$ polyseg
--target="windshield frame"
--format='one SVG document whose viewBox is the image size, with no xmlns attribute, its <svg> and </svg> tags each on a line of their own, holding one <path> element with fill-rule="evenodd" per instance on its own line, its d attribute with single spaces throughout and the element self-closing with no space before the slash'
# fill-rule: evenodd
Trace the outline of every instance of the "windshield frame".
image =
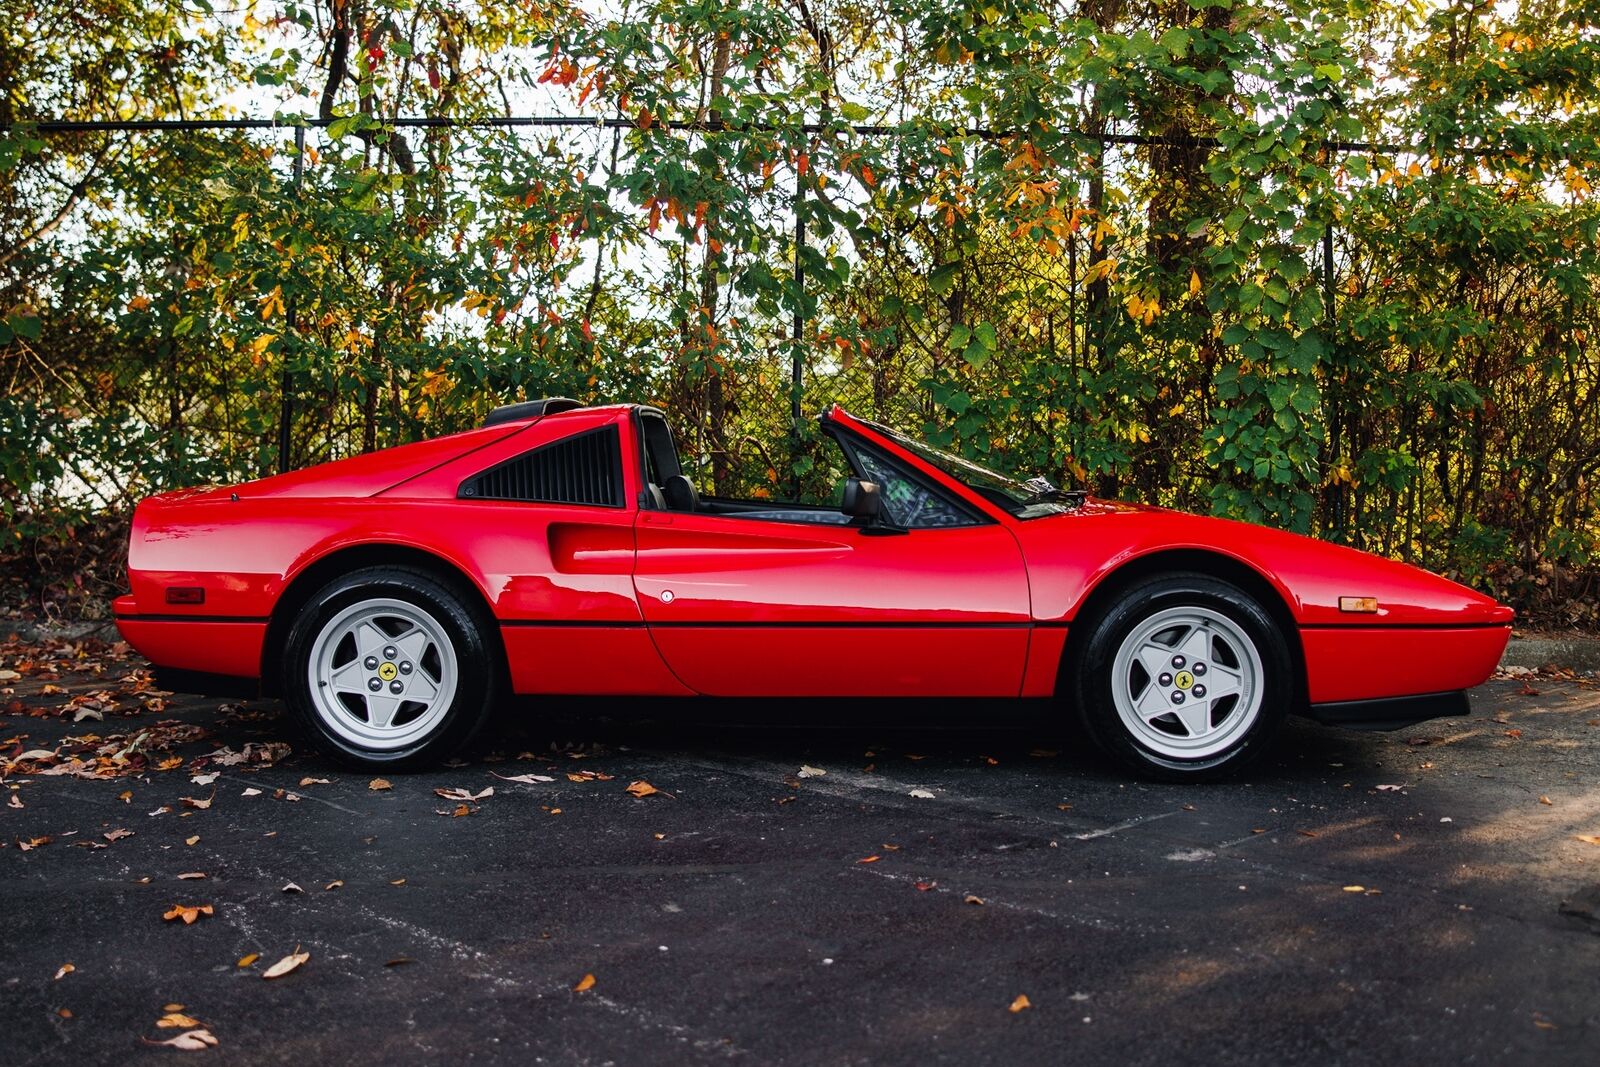
<svg viewBox="0 0 1600 1067">
<path fill-rule="evenodd" d="M 904 432 L 867 419 L 855 418 L 862 426 L 880 435 L 992 505 L 1019 519 L 1028 519 L 1064 513 L 1073 509 L 1057 501 L 1036 499 L 1037 493 L 1022 480 L 914 438 Z"/>
</svg>

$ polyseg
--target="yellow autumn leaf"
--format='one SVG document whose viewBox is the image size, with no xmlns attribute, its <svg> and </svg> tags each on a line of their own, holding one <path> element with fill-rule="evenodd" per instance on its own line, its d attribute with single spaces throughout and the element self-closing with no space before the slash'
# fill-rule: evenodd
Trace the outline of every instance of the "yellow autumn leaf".
<svg viewBox="0 0 1600 1067">
<path fill-rule="evenodd" d="M 1191 271 L 1188 290 L 1191 297 L 1198 296 L 1201 291 L 1201 281 L 1197 271 Z"/>
<path fill-rule="evenodd" d="M 1024 993 L 1016 997 L 1011 1003 L 1008 1010 L 1014 1014 L 1032 1007 L 1031 1001 Z"/>
<path fill-rule="evenodd" d="M 573 988 L 574 992 L 583 992 L 593 988 L 597 981 L 594 974 L 590 973 L 584 976 Z"/>
<path fill-rule="evenodd" d="M 260 316 L 264 322 L 275 315 L 284 315 L 285 307 L 281 285 L 278 285 L 260 301 L 261 308 Z"/>
</svg>

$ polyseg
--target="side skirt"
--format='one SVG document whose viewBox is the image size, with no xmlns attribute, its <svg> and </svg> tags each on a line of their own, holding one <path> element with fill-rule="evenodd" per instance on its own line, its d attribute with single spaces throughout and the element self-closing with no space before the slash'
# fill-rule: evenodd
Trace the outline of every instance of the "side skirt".
<svg viewBox="0 0 1600 1067">
<path fill-rule="evenodd" d="M 1459 691 L 1365 700 L 1311 704 L 1306 711 L 1307 716 L 1324 724 L 1357 730 L 1388 731 L 1401 729 L 1422 721 L 1444 717 L 1464 717 L 1472 715 L 1466 691 Z"/>
</svg>

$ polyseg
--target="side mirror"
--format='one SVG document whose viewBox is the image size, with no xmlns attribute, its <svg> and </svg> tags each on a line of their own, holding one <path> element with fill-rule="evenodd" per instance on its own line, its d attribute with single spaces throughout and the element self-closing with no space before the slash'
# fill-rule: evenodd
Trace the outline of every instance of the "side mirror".
<svg viewBox="0 0 1600 1067">
<path fill-rule="evenodd" d="M 851 478 L 845 484 L 841 509 L 843 513 L 853 518 L 858 524 L 869 525 L 877 521 L 882 516 L 882 499 L 880 487 L 878 483 Z"/>
</svg>

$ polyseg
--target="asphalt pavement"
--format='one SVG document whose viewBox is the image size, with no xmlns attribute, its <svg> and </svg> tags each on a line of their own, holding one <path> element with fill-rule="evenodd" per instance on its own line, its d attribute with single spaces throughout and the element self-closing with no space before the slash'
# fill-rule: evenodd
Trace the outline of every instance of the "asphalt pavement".
<svg viewBox="0 0 1600 1067">
<path fill-rule="evenodd" d="M 1122 776 L 1053 725 L 1049 706 L 850 703 L 694 705 L 622 701 L 519 704 L 460 765 L 378 781 L 332 764 L 298 742 L 275 704 L 161 697 L 134 661 L 92 644 L 40 651 L 13 644 L 0 653 L 0 744 L 0 1026 L 8 1064 L 144 1063 L 176 1057 L 216 1063 L 1331 1064 L 1594 1063 L 1600 1032 L 1600 694 L 1584 681 L 1530 675 L 1493 681 L 1473 693 L 1474 715 L 1389 734 L 1346 733 L 1296 721 L 1266 764 L 1232 783 L 1158 786 Z M 267 968 L 303 955 L 288 973 L 265 980 Z M 193 1053 L 151 1043 L 176 1039 L 205 1046 Z"/>
</svg>

